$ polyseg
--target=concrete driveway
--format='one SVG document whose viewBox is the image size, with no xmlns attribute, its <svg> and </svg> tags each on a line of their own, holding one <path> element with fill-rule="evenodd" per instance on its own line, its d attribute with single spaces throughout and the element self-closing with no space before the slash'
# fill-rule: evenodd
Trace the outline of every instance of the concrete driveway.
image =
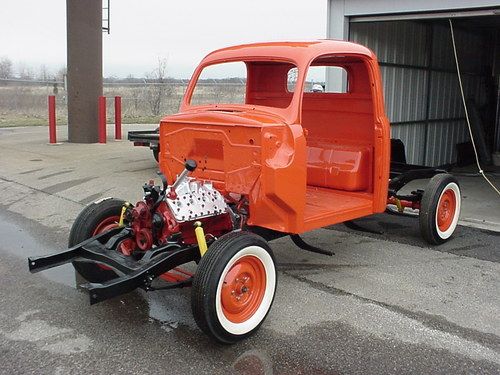
<svg viewBox="0 0 500 375">
<path fill-rule="evenodd" d="M 70 265 L 33 275 L 27 271 L 26 256 L 44 254 L 64 249 L 71 223 L 84 205 L 105 196 L 114 196 L 133 201 L 141 199 L 141 184 L 155 176 L 156 166 L 148 148 L 134 148 L 127 142 L 111 142 L 106 145 L 46 145 L 46 128 L 0 128 L 0 343 L 1 373 L 119 373 L 228 374 L 447 373 L 500 373 L 500 265 L 499 232 L 460 226 L 452 240 L 441 247 L 431 248 L 420 239 L 416 219 L 388 215 L 378 215 L 359 221 L 362 226 L 383 231 L 380 235 L 352 231 L 340 225 L 308 233 L 305 237 L 310 243 L 336 251 L 334 258 L 297 250 L 288 238 L 272 241 L 271 245 L 279 263 L 279 286 L 272 310 L 259 332 L 248 340 L 232 346 L 215 345 L 198 330 L 191 316 L 189 289 L 145 293 L 139 291 L 92 306 L 88 305 L 88 296 L 76 289 L 74 272 Z M 487 222 L 495 223 L 500 207 L 493 199 Z"/>
</svg>

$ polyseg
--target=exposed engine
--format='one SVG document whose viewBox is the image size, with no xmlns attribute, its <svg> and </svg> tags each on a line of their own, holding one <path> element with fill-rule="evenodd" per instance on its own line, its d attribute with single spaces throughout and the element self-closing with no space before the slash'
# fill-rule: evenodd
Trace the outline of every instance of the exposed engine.
<svg viewBox="0 0 500 375">
<path fill-rule="evenodd" d="M 234 229 L 233 228 L 234 214 L 219 191 L 214 188 L 211 182 L 205 182 L 189 177 L 188 174 L 196 168 L 196 163 L 190 159 L 186 163 L 186 168 L 178 177 L 174 184 L 168 185 L 162 175 L 164 187 L 156 186 L 152 180 L 143 186 L 144 192 L 144 200 L 139 202 L 134 206 L 130 204 L 124 208 L 122 215 L 124 223 L 132 232 L 135 243 L 130 239 L 125 243 L 118 247 L 123 254 L 130 255 L 135 251 L 145 251 L 150 249 L 154 246 L 159 246 L 171 242 L 186 244 L 196 243 L 195 224 L 203 227 L 206 237 L 215 238 Z"/>
</svg>

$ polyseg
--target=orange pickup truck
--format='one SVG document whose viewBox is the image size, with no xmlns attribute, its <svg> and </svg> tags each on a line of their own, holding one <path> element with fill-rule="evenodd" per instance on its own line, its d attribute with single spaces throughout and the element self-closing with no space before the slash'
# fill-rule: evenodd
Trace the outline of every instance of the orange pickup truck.
<svg viewBox="0 0 500 375">
<path fill-rule="evenodd" d="M 218 342 L 231 343 L 243 339 L 258 329 L 271 307 L 276 289 L 277 275 L 274 256 L 267 240 L 290 234 L 294 243 L 303 249 L 328 255 L 333 253 L 308 244 L 300 238 L 300 233 L 386 211 L 388 205 L 402 212 L 407 208 L 418 211 L 422 237 L 433 245 L 448 240 L 456 228 L 460 211 L 460 190 L 456 179 L 443 170 L 407 164 L 399 142 L 390 139 L 390 125 L 384 111 L 381 77 L 376 57 L 367 47 L 343 41 L 322 40 L 306 42 L 277 42 L 235 46 L 218 50 L 205 57 L 195 71 L 184 96 L 179 113 L 163 118 L 160 123 L 158 156 L 163 184 L 159 187 L 152 182 L 144 185 L 144 199 L 133 205 L 118 199 L 105 199 L 88 205 L 75 221 L 70 234 L 68 250 L 47 256 L 29 258 L 29 269 L 34 272 L 72 261 L 77 271 L 89 282 L 81 286 L 89 291 L 91 304 L 137 289 L 153 290 L 192 286 L 192 310 L 199 327 Z M 208 70 L 231 70 L 236 65 L 242 67 L 246 76 L 235 95 L 209 95 L 201 77 Z M 430 178 L 426 189 L 400 195 L 399 190 L 411 180 Z M 193 261 L 198 264 L 194 274 L 177 266 Z M 323 72 L 323 78 L 314 83 L 306 77 L 313 71 Z M 391 142 L 393 146 L 393 158 L 391 162 Z"/>
</svg>

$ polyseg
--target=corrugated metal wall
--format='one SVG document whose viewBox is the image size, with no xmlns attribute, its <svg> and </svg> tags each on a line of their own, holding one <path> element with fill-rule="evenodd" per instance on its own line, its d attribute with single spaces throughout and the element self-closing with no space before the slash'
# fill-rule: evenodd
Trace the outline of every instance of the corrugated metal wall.
<svg viewBox="0 0 500 375">
<path fill-rule="evenodd" d="M 367 46 L 375 52 L 380 62 L 384 88 L 386 112 L 392 125 L 392 137 L 402 139 L 406 146 L 407 162 L 434 166 L 456 162 L 456 144 L 468 140 L 468 136 L 456 73 L 449 27 L 445 22 L 394 21 L 390 22 L 350 23 L 350 40 Z M 456 28 L 455 33 L 465 88 L 466 97 L 474 98 L 479 103 L 483 100 L 481 82 L 481 59 L 487 46 L 481 35 Z"/>
</svg>

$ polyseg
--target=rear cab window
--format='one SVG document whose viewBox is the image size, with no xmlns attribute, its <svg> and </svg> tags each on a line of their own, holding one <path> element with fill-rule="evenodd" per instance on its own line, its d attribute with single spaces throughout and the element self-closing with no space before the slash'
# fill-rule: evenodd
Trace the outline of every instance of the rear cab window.
<svg viewBox="0 0 500 375">
<path fill-rule="evenodd" d="M 190 106 L 211 106 L 220 107 L 226 105 L 252 105 L 277 108 L 287 108 L 291 103 L 294 93 L 288 90 L 288 72 L 296 66 L 291 63 L 276 61 L 264 61 L 240 61 L 224 62 L 205 66 L 200 73 L 189 101 Z"/>
</svg>

